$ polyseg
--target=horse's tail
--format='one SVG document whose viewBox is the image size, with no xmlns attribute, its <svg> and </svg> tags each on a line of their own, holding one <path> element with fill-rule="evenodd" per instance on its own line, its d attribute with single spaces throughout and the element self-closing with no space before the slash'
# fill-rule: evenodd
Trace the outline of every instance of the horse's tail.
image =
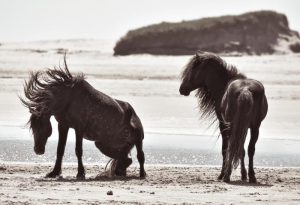
<svg viewBox="0 0 300 205">
<path fill-rule="evenodd" d="M 248 90 L 244 89 L 239 95 L 237 100 L 236 107 L 234 110 L 233 118 L 231 124 L 231 134 L 229 137 L 227 153 L 225 166 L 228 170 L 232 164 L 235 169 L 238 166 L 239 162 L 243 154 L 244 145 L 247 134 L 252 113 L 253 109 L 253 96 L 251 92 L 247 89 Z"/>
</svg>

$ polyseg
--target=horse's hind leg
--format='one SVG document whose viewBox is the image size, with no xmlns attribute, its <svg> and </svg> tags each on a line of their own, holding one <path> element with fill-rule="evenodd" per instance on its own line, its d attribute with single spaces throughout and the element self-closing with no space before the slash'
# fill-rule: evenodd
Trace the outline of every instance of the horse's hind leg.
<svg viewBox="0 0 300 205">
<path fill-rule="evenodd" d="M 256 183 L 256 179 L 253 164 L 253 159 L 255 152 L 255 145 L 257 141 L 259 134 L 259 124 L 258 126 L 252 127 L 251 128 L 251 137 L 250 142 L 248 148 L 249 164 L 249 168 L 248 172 L 249 180 L 250 183 Z"/>
<path fill-rule="evenodd" d="M 140 167 L 140 177 L 143 178 L 146 176 L 146 173 L 144 169 L 144 165 L 145 159 L 143 149 L 142 140 L 139 140 L 136 144 L 137 156 Z"/>
<path fill-rule="evenodd" d="M 245 159 L 245 149 L 243 149 L 243 151 L 241 159 L 241 180 L 246 181 L 247 179 L 247 172 L 245 166 L 244 157 Z"/>
<path fill-rule="evenodd" d="M 82 147 L 83 137 L 82 133 L 78 130 L 75 130 L 76 136 L 76 144 L 75 151 L 78 161 L 78 169 L 77 178 L 84 179 L 85 177 L 85 171 L 82 161 L 82 152 L 83 154 Z"/>
<path fill-rule="evenodd" d="M 63 124 L 64 123 L 59 123 L 58 125 L 59 137 L 57 151 L 57 155 L 56 162 L 54 168 L 51 172 L 46 175 L 46 177 L 51 178 L 55 178 L 55 177 L 60 175 L 61 173 L 61 169 L 62 161 L 65 149 L 66 142 L 67 140 L 67 136 L 69 128 L 69 127 Z"/>
</svg>

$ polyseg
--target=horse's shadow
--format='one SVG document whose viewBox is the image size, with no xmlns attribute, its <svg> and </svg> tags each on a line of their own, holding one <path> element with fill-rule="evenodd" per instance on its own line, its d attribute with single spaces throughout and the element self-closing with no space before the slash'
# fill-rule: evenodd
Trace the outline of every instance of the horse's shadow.
<svg viewBox="0 0 300 205">
<path fill-rule="evenodd" d="M 232 181 L 226 184 L 238 186 L 258 187 L 271 187 L 274 185 L 270 184 L 263 184 L 259 182 L 255 183 L 250 183 L 247 181 L 237 180 L 239 181 Z"/>
<path fill-rule="evenodd" d="M 92 182 L 96 181 L 100 182 L 117 181 L 124 181 L 139 180 L 143 180 L 146 178 L 142 178 L 137 176 L 115 176 L 111 177 L 107 176 L 98 175 L 94 177 L 83 178 L 69 177 L 62 177 L 62 176 L 55 178 L 40 178 L 35 180 L 38 182 L 77 182 Z"/>
</svg>

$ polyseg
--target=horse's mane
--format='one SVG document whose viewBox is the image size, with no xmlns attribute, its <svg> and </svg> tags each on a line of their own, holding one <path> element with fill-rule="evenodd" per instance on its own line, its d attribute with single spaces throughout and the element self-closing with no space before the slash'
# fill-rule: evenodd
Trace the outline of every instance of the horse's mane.
<svg viewBox="0 0 300 205">
<path fill-rule="evenodd" d="M 181 75 L 182 80 L 192 73 L 191 70 L 200 64 L 206 62 L 206 67 L 213 67 L 219 71 L 224 79 L 227 83 L 223 89 L 225 90 L 228 83 L 233 80 L 241 78 L 242 79 L 246 78 L 246 76 L 239 72 L 234 65 L 227 64 L 225 60 L 216 55 L 212 53 L 206 52 L 201 52 L 201 51 L 192 57 L 185 67 Z M 205 86 L 198 88 L 195 95 L 198 99 L 198 105 L 201 112 L 201 117 L 215 120 L 216 118 L 215 113 L 216 99 L 213 97 L 215 93 L 212 93 L 211 89 Z"/>
<path fill-rule="evenodd" d="M 66 54 L 64 57 L 64 66 L 63 68 L 59 66 L 52 69 L 47 69 L 43 71 L 30 72 L 30 79 L 27 81 L 25 81 L 24 88 L 24 92 L 26 99 L 20 97 L 20 99 L 25 106 L 29 109 L 30 113 L 36 116 L 40 116 L 45 113 L 49 112 L 49 105 L 55 94 L 61 87 L 61 86 L 68 87 L 72 88 L 75 84 L 84 80 L 84 75 L 81 73 L 74 76 L 69 71 L 66 61 Z"/>
</svg>

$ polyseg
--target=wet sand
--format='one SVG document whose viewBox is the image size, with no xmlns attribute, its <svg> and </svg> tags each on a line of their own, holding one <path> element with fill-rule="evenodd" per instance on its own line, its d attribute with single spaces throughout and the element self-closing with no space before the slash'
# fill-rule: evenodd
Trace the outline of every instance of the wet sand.
<svg viewBox="0 0 300 205">
<path fill-rule="evenodd" d="M 216 179 L 221 167 L 199 167 L 177 166 L 156 166 L 152 165 L 146 167 L 147 175 L 146 179 L 139 179 L 138 174 L 138 168 L 133 167 L 129 169 L 127 178 L 108 178 L 104 172 L 104 166 L 90 165 L 86 166 L 86 180 L 76 180 L 76 165 L 65 165 L 61 177 L 54 179 L 47 179 L 43 177 L 53 167 L 49 165 L 34 164 L 1 164 L 0 169 L 0 204 L 254 204 L 300 204 L 300 168 L 256 168 L 258 184 L 252 184 L 240 181 L 239 169 L 233 172 L 232 183 L 227 184 Z M 112 191 L 112 195 L 107 195 L 108 191 Z"/>
</svg>

